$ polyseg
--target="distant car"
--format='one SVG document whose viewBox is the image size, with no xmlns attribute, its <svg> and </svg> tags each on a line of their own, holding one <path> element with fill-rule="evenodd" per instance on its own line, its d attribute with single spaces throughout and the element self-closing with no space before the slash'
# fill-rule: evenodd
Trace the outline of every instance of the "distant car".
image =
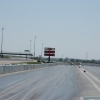
<svg viewBox="0 0 100 100">
<path fill-rule="evenodd" d="M 79 62 L 79 65 L 81 65 L 81 62 Z"/>
<path fill-rule="evenodd" d="M 71 61 L 70 65 L 74 65 Z"/>
</svg>

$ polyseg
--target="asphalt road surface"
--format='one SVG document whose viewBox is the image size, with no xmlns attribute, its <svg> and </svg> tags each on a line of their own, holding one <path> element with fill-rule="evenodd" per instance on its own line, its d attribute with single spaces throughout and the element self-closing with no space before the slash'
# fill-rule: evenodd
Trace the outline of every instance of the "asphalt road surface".
<svg viewBox="0 0 100 100">
<path fill-rule="evenodd" d="M 100 68 L 94 67 L 84 67 L 80 68 L 77 66 L 70 66 L 62 65 L 58 65 L 56 66 L 52 66 L 39 69 L 35 69 L 30 71 L 13 73 L 4 75 L 0 75 L 0 100 L 91 100 L 89 99 L 83 99 L 86 97 L 93 97 L 100 96 L 100 73 Z M 93 100 L 100 100 L 100 99 L 90 99 Z M 86 68 L 86 73 L 84 73 L 84 71 Z"/>
</svg>

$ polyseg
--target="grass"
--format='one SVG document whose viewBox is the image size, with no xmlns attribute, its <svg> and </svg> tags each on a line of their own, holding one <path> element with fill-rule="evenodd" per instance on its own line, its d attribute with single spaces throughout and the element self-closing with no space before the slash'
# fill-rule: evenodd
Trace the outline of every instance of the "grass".
<svg viewBox="0 0 100 100">
<path fill-rule="evenodd" d="M 4 55 L 3 54 L 3 58 L 10 58 L 10 56 Z M 0 58 L 2 58 L 1 55 Z"/>
<path fill-rule="evenodd" d="M 25 62 L 23 63 L 30 64 L 40 64 L 40 62 Z"/>
<path fill-rule="evenodd" d="M 39 62 L 22 62 L 18 63 L 12 63 L 12 65 L 21 64 L 42 64 Z"/>
</svg>

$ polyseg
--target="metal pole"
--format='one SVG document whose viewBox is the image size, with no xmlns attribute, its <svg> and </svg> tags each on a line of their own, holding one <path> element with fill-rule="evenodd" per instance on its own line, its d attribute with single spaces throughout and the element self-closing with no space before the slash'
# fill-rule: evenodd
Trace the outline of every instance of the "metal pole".
<svg viewBox="0 0 100 100">
<path fill-rule="evenodd" d="M 35 45 L 36 37 L 35 35 L 34 44 L 34 58 L 35 56 Z"/>
<path fill-rule="evenodd" d="M 88 51 L 87 53 L 87 61 L 88 59 Z"/>
<path fill-rule="evenodd" d="M 50 55 L 48 58 L 48 62 L 50 63 Z"/>
<path fill-rule="evenodd" d="M 63 53 L 62 55 L 62 62 L 63 60 Z"/>
<path fill-rule="evenodd" d="M 1 53 L 3 59 L 2 49 L 3 43 L 3 32 L 4 28 L 2 28 L 2 35 L 1 46 Z"/>
<path fill-rule="evenodd" d="M 42 44 L 41 55 L 42 58 L 43 46 L 43 42 Z"/>
<path fill-rule="evenodd" d="M 31 52 L 31 39 L 30 41 L 30 54 Z"/>
<path fill-rule="evenodd" d="M 86 60 L 88 60 L 88 51 L 86 54 Z"/>
</svg>

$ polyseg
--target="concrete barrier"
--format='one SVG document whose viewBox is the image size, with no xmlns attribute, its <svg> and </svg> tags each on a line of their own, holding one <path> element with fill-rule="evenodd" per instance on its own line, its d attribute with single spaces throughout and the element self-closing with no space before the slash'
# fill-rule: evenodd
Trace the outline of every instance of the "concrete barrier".
<svg viewBox="0 0 100 100">
<path fill-rule="evenodd" d="M 3 74 L 9 73 L 10 66 L 3 66 Z"/>
<path fill-rule="evenodd" d="M 3 74 L 3 66 L 0 66 L 0 74 Z"/>
<path fill-rule="evenodd" d="M 3 66 L 3 74 L 9 73 L 13 72 L 22 71 L 24 70 L 24 66 L 22 65 L 11 65 L 9 66 Z"/>
<path fill-rule="evenodd" d="M 28 70 L 33 69 L 32 65 L 24 65 L 24 70 Z"/>
<path fill-rule="evenodd" d="M 83 66 L 95 66 L 100 67 L 100 64 L 96 64 L 90 63 L 82 63 Z"/>
<path fill-rule="evenodd" d="M 61 65 L 63 63 L 44 63 L 46 64 L 41 64 L 27 65 L 8 65 L 10 66 L 4 65 L 5 66 L 0 66 L 0 74 L 4 74 L 9 73 L 20 71 L 28 70 L 40 68 L 47 67 L 55 65 Z"/>
</svg>

